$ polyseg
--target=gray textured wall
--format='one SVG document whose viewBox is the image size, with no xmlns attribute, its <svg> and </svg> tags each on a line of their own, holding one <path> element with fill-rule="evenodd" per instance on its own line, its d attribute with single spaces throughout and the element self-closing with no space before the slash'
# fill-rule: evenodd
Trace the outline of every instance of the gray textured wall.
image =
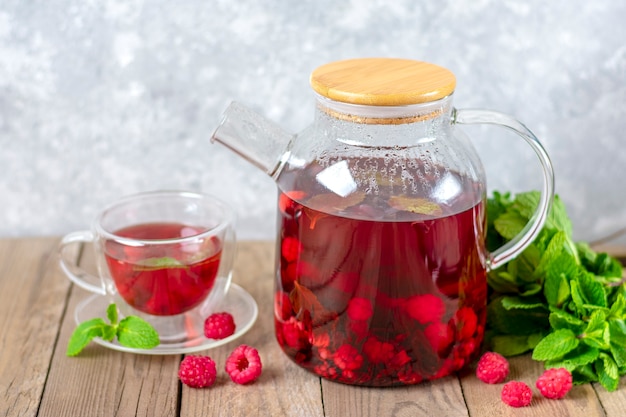
<svg viewBox="0 0 626 417">
<path fill-rule="evenodd" d="M 246 0 L 0 0 L 0 236 L 57 235 L 88 226 L 98 207 L 118 197 L 133 192 L 165 188 L 200 190 L 216 194 L 237 207 L 240 239 L 274 238 L 276 188 L 269 178 L 208 140 L 223 110 L 232 99 L 244 102 L 295 133 L 312 121 L 313 95 L 308 85 L 309 71 L 328 61 L 363 56 L 393 56 L 425 60 L 448 67 L 458 76 L 455 106 L 497 109 L 517 116 L 541 138 L 556 165 L 557 189 L 569 208 L 578 238 L 594 239 L 626 225 L 626 24 L 626 2 L 606 0 L 451 1 L 323 0 L 310 1 Z M 533 155 L 509 135 L 492 128 L 467 130 L 474 137 L 487 169 L 490 189 L 519 191 L 538 187 L 538 168 Z"/>
</svg>

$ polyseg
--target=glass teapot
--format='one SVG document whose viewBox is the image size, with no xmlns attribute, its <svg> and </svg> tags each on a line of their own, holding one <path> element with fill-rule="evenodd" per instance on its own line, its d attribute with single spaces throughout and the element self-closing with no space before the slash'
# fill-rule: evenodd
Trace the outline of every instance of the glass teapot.
<svg viewBox="0 0 626 417">
<path fill-rule="evenodd" d="M 523 124 L 504 114 L 483 110 L 458 110 L 451 105 L 456 79 L 449 70 L 429 63 L 403 59 L 371 58 L 346 60 L 327 64 L 314 70 L 309 81 L 316 94 L 315 122 L 298 136 L 286 132 L 236 102 L 229 107 L 212 137 L 272 176 L 279 187 L 275 287 L 275 334 L 281 349 L 298 365 L 322 377 L 348 384 L 372 386 L 389 386 L 413 384 L 442 377 L 462 368 L 478 354 L 485 330 L 487 293 L 486 273 L 517 256 L 537 235 L 545 221 L 553 199 L 554 179 L 551 161 L 538 140 Z M 542 166 L 543 178 L 541 199 L 530 222 L 518 236 L 494 252 L 485 249 L 486 219 L 486 179 L 480 159 L 467 137 L 455 128 L 458 124 L 493 123 L 513 130 L 534 149 Z"/>
</svg>

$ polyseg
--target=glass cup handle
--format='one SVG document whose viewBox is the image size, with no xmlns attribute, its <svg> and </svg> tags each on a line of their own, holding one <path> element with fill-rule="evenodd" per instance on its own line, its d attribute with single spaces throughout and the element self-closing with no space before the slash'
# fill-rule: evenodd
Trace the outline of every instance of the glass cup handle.
<svg viewBox="0 0 626 417">
<path fill-rule="evenodd" d="M 214 286 L 209 296 L 202 309 L 202 314 L 206 316 L 217 311 L 217 309 L 222 308 L 221 304 L 232 283 L 232 273 L 234 261 L 237 252 L 236 235 L 234 228 L 230 227 L 226 232 L 224 238 L 224 245 L 222 249 L 222 253 L 228 253 L 229 257 L 222 257 L 219 267 L 218 272 Z"/>
<path fill-rule="evenodd" d="M 546 220 L 552 205 L 554 194 L 554 172 L 549 156 L 537 138 L 527 127 L 517 120 L 505 114 L 493 111 L 472 109 L 453 109 L 452 122 L 458 124 L 491 124 L 508 128 L 520 136 L 529 144 L 536 154 L 541 164 L 543 176 L 543 185 L 538 206 L 530 220 L 517 236 L 490 254 L 487 263 L 488 269 L 495 269 L 514 258 L 533 242 L 541 230 Z"/>
<path fill-rule="evenodd" d="M 70 280 L 79 286 L 91 292 L 103 295 L 107 294 L 101 279 L 87 272 L 68 259 L 68 253 L 67 248 L 78 243 L 89 243 L 94 241 L 94 236 L 92 232 L 88 231 L 79 231 L 68 234 L 62 238 L 58 248 L 59 262 L 60 267 Z"/>
</svg>

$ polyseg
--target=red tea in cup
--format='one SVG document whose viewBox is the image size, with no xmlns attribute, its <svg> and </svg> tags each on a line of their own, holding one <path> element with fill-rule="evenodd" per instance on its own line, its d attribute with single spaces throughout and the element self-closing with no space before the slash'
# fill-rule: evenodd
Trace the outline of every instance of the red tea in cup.
<svg viewBox="0 0 626 417">
<path fill-rule="evenodd" d="M 221 256 L 221 243 L 217 237 L 211 237 L 200 243 L 177 243 L 152 246 L 148 243 L 141 247 L 126 246 L 116 241 L 106 241 L 105 258 L 115 285 L 121 297 L 134 308 L 149 314 L 161 316 L 181 314 L 199 305 L 209 294 L 216 278 Z M 191 236 L 203 232 L 202 228 L 193 227 L 179 223 L 146 223 L 123 228 L 113 233 L 119 236 L 143 240 L 172 239 Z"/>
</svg>

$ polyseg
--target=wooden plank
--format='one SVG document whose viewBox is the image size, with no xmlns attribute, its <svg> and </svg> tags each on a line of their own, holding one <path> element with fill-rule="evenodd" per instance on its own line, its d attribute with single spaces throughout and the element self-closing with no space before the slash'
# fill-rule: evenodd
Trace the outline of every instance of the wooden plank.
<svg viewBox="0 0 626 417">
<path fill-rule="evenodd" d="M 202 353 L 211 356 L 216 362 L 218 369 L 218 378 L 215 385 L 209 389 L 199 390 L 182 386 L 183 397 L 181 416 L 306 416 L 323 416 L 323 410 L 319 378 L 303 370 L 288 359 L 282 352 L 275 340 L 273 323 L 274 245 L 269 242 L 240 242 L 232 280 L 249 292 L 255 299 L 259 307 L 259 318 L 251 330 L 239 339 L 228 344 Z M 227 357 L 239 344 L 247 344 L 256 348 L 259 352 L 263 365 L 263 372 L 260 378 L 251 385 L 240 386 L 232 382 L 223 369 Z"/>
<path fill-rule="evenodd" d="M 60 323 L 70 286 L 69 282 L 56 267 L 55 249 L 58 238 L 27 238 L 22 239 L 0 239 L 0 415 L 36 416 Z"/>
<path fill-rule="evenodd" d="M 594 383 L 593 386 L 600 401 L 606 413 L 606 417 L 623 417 L 626 413 L 626 377 L 622 377 L 619 385 L 616 391 L 612 392 L 608 392 L 600 383 Z"/>
<path fill-rule="evenodd" d="M 274 339 L 273 320 L 273 242 L 241 242 L 233 279 L 252 294 L 259 304 L 260 314 L 256 325 L 238 341 L 203 353 L 210 354 L 218 364 L 218 381 L 212 389 L 198 390 L 181 387 L 176 375 L 181 355 L 158 356 L 129 354 L 114 351 L 92 344 L 78 358 L 67 358 L 64 350 L 75 325 L 73 317 L 75 306 L 89 294 L 71 285 L 57 267 L 54 252 L 58 239 L 53 238 L 0 239 L 0 389 L 0 415 L 49 416 L 179 415 L 247 415 L 366 416 L 383 415 L 404 416 L 435 415 L 572 416 L 622 416 L 626 407 L 626 379 L 622 379 L 617 392 L 608 393 L 599 385 L 575 386 L 565 400 L 543 400 L 533 383 L 543 370 L 542 365 L 526 356 L 511 358 L 511 379 L 523 380 L 533 387 L 534 399 L 530 407 L 515 410 L 500 401 L 501 385 L 486 385 L 475 377 L 473 365 L 460 374 L 460 381 L 454 377 L 410 387 L 383 389 L 352 387 L 320 379 L 296 366 L 283 354 Z M 239 386 L 231 382 L 223 370 L 226 357 L 241 342 L 258 348 L 264 362 L 264 372 L 260 379 L 250 386 Z M 82 263 L 93 269 L 93 258 L 88 256 Z"/>
<path fill-rule="evenodd" d="M 475 376 L 475 363 L 461 373 L 461 381 L 467 405 L 471 416 L 512 416 L 519 417 L 523 416 L 578 417 L 595 417 L 606 416 L 593 388 L 590 384 L 574 386 L 565 398 L 560 400 L 552 400 L 542 397 L 535 385 L 535 381 L 545 370 L 543 364 L 532 360 L 528 354 L 517 357 L 509 358 L 510 366 L 510 374 L 506 381 L 517 380 L 527 383 L 533 391 L 533 398 L 530 406 L 519 408 L 510 407 L 501 401 L 501 391 L 504 384 L 485 384 Z M 622 413 L 613 415 L 616 416 L 624 414 Z"/>
<path fill-rule="evenodd" d="M 325 415 L 329 417 L 343 417 L 354 416 L 371 417 L 382 416 L 407 417 L 420 416 L 455 417 L 468 416 L 468 412 L 466 407 L 458 378 L 454 376 L 450 376 L 438 380 L 405 387 L 383 388 L 369 388 L 344 385 L 325 380 L 322 381 L 324 400 Z"/>
<path fill-rule="evenodd" d="M 41 404 L 40 416 L 88 416 L 92 417 L 129 416 L 172 416 L 177 414 L 179 387 L 177 373 L 180 355 L 157 356 L 153 355 L 138 355 L 111 350 L 92 343 L 77 357 L 70 358 L 65 355 L 67 342 L 76 325 L 74 315 L 76 305 L 90 294 L 74 285 L 71 294 L 59 337 L 57 348 L 53 357 L 47 384 Z M 84 268 L 95 271 L 92 248 L 88 245 L 84 251 L 85 255 L 81 263 Z"/>
</svg>

